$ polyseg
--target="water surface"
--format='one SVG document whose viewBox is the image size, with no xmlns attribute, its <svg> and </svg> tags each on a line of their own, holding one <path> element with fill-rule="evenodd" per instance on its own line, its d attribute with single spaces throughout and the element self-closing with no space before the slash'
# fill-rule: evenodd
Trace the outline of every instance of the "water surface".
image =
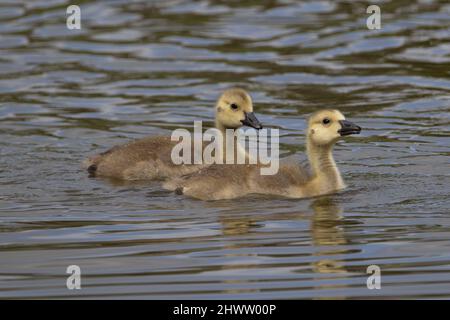
<svg viewBox="0 0 450 320">
<path fill-rule="evenodd" d="M 450 40 L 450 5 L 444 1 L 381 1 L 382 30 L 366 30 L 366 1 L 148 1 L 78 1 L 82 12 L 82 30 L 68 30 L 65 26 L 67 0 L 48 1 L 3 1 L 0 5 L 0 298 L 187 298 L 191 299 L 256 298 L 450 298 L 450 175 L 449 170 Z M 349 188 L 337 195 L 299 200 L 254 196 L 232 201 L 201 202 L 162 190 L 159 183 L 121 183 L 89 178 L 79 165 L 86 156 L 145 135 L 168 134 L 177 127 L 191 128 L 195 119 L 212 126 L 214 102 L 220 92 L 230 86 L 241 86 L 251 92 L 259 119 L 267 126 L 281 129 L 281 155 L 304 157 L 305 118 L 319 108 L 337 108 L 364 129 L 361 135 L 347 138 L 336 146 L 335 155 Z M 66 290 L 66 267 L 77 264 L 82 269 L 82 290 Z M 382 290 L 368 290 L 366 268 L 375 263 L 382 271 Z"/>
</svg>

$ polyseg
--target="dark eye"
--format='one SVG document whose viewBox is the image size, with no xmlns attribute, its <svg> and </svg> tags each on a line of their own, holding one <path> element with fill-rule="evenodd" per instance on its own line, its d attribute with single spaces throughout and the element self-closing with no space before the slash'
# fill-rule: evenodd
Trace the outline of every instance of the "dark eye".
<svg viewBox="0 0 450 320">
<path fill-rule="evenodd" d="M 330 119 L 326 118 L 324 118 L 322 122 L 324 123 L 322 124 L 329 124 L 331 122 Z"/>
<path fill-rule="evenodd" d="M 231 108 L 235 110 L 238 109 L 238 105 L 234 103 L 233 102 L 230 106 Z"/>
</svg>

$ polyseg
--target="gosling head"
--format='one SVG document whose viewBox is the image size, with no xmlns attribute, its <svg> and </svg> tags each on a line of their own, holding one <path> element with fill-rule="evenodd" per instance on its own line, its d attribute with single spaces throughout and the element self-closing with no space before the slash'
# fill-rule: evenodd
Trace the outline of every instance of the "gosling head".
<svg viewBox="0 0 450 320">
<path fill-rule="evenodd" d="M 262 129 L 262 125 L 253 113 L 253 106 L 251 97 L 245 90 L 237 88 L 232 88 L 225 91 L 219 98 L 216 105 L 216 122 L 227 129 L 237 129 L 244 125 L 252 127 L 256 129 Z"/>
<path fill-rule="evenodd" d="M 359 134 L 362 128 L 345 119 L 344 115 L 338 110 L 322 110 L 317 112 L 316 112 L 310 117 L 308 125 L 308 138 L 316 145 L 325 146 L 334 144 L 339 139 L 343 136 L 354 134 Z"/>
</svg>

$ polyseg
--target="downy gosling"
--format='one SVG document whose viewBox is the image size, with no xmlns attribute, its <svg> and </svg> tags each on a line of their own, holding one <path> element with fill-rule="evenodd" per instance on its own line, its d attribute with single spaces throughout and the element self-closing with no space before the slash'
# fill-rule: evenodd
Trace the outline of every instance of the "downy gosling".
<svg viewBox="0 0 450 320">
<path fill-rule="evenodd" d="M 345 188 L 344 182 L 334 160 L 332 152 L 334 144 L 344 136 L 360 133 L 361 128 L 355 124 L 346 120 L 343 114 L 337 110 L 322 110 L 315 113 L 309 118 L 306 141 L 307 147 L 307 154 L 309 161 L 309 170 L 298 165 L 280 165 L 279 171 L 274 175 L 260 175 L 260 165 L 250 165 L 246 164 L 240 165 L 212 165 L 199 171 L 169 180 L 163 186 L 169 190 L 174 190 L 179 194 L 183 194 L 198 199 L 207 200 L 231 199 L 251 194 L 261 194 L 282 196 L 292 198 L 299 198 L 312 197 L 332 193 Z"/>
<path fill-rule="evenodd" d="M 83 164 L 91 177 L 106 177 L 127 180 L 139 180 L 162 179 L 170 177 L 178 176 L 196 171 L 207 166 L 202 164 L 174 164 L 171 157 L 172 148 L 177 144 L 177 141 L 171 141 L 171 137 L 161 136 L 155 137 L 148 137 L 133 141 L 124 145 L 113 147 L 107 151 L 86 159 Z M 232 88 L 223 92 L 216 103 L 215 110 L 215 127 L 225 136 L 225 129 L 237 129 L 244 125 L 252 127 L 256 129 L 261 129 L 262 125 L 253 113 L 253 105 L 251 97 L 245 90 L 238 88 Z M 238 150 L 238 152 L 245 152 L 245 150 Z"/>
</svg>

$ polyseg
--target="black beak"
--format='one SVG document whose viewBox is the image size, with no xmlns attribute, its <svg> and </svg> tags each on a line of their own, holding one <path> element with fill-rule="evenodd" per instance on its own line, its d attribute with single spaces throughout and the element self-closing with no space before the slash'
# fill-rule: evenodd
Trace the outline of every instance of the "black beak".
<svg viewBox="0 0 450 320">
<path fill-rule="evenodd" d="M 249 126 L 259 130 L 263 128 L 262 125 L 256 117 L 253 112 L 248 112 L 250 113 L 244 112 L 245 116 L 245 120 L 241 120 L 242 124 Z"/>
<path fill-rule="evenodd" d="M 338 130 L 338 134 L 339 132 L 341 136 L 344 136 L 354 134 L 359 134 L 361 130 L 361 127 L 357 126 L 357 125 L 349 121 L 345 120 L 340 120 L 339 122 L 341 125 L 341 129 Z"/>
</svg>

